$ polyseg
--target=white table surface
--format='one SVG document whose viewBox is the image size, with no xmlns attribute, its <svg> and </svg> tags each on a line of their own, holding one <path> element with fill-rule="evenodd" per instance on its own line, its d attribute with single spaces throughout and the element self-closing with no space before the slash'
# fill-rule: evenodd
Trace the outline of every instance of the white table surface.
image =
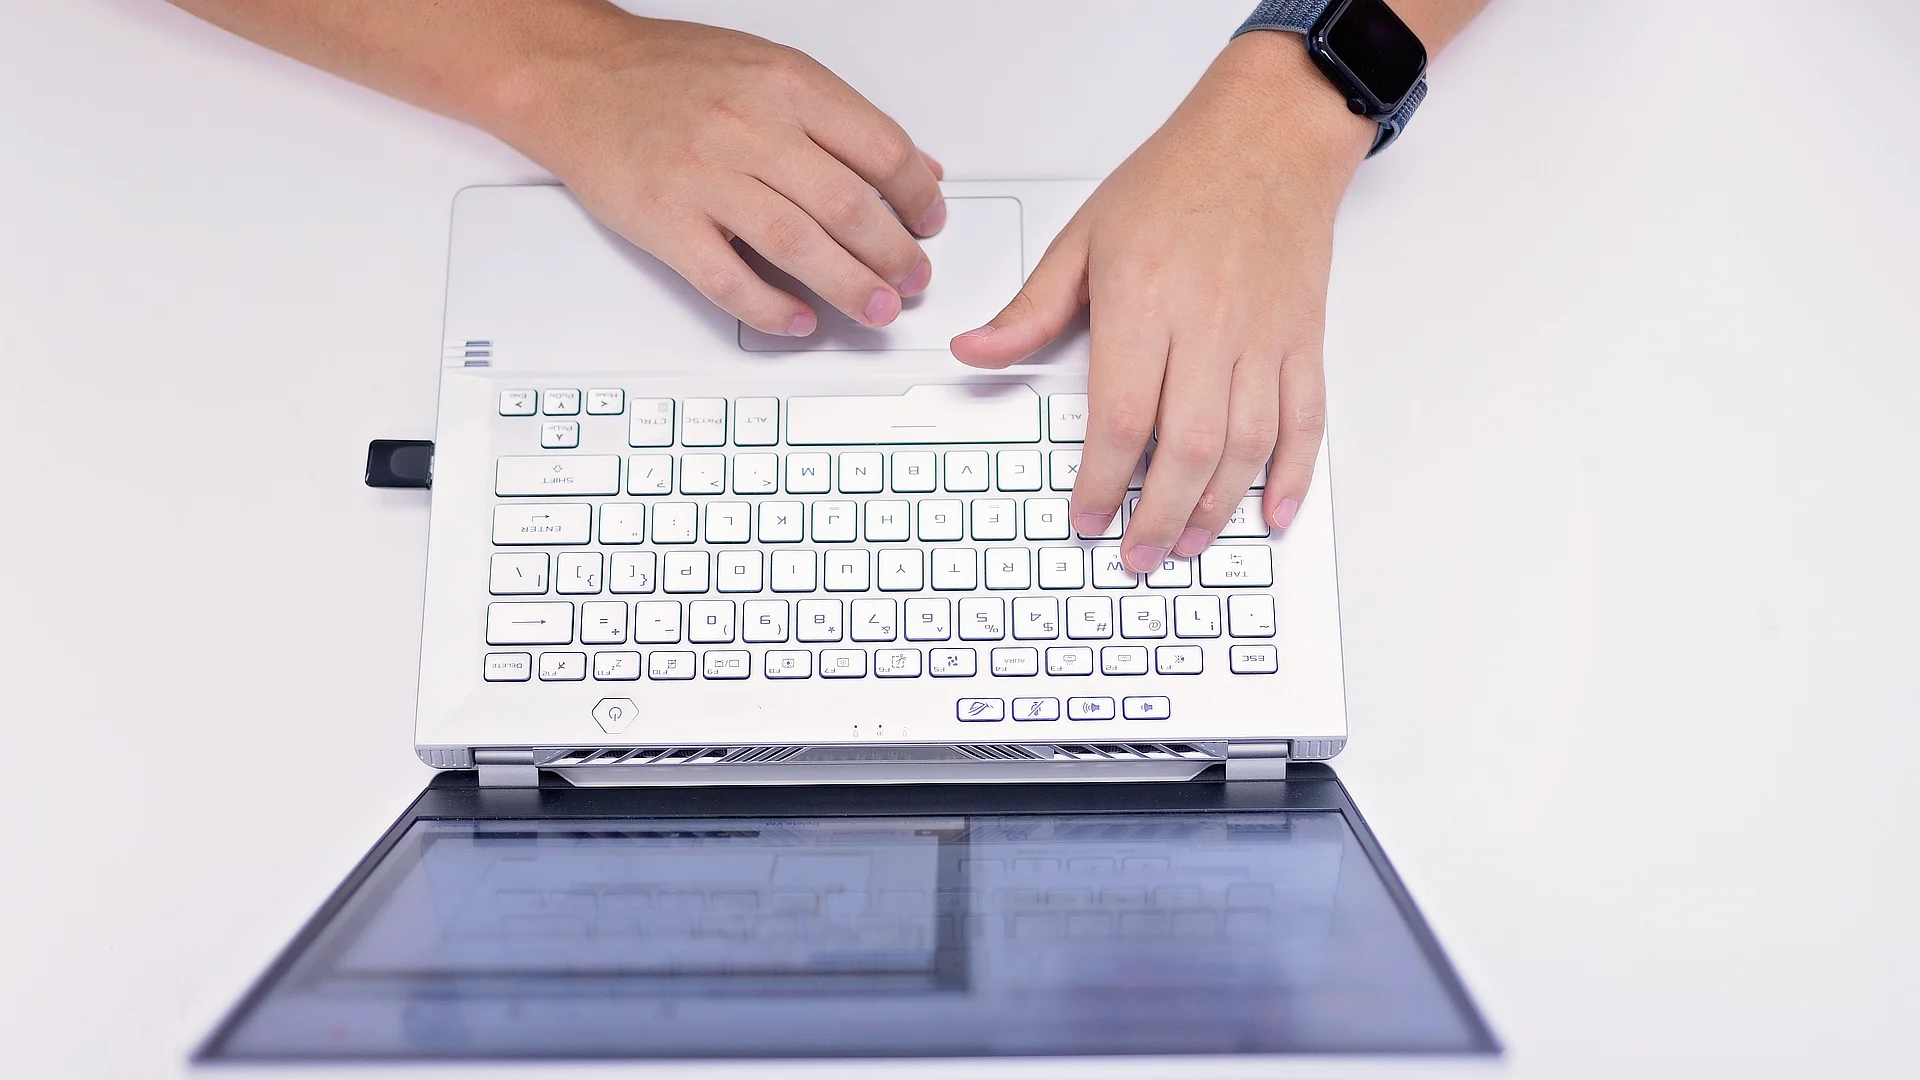
<svg viewBox="0 0 1920 1080">
<path fill-rule="evenodd" d="M 1917 728 L 1920 349 L 1908 321 L 1920 306 L 1919 6 L 1903 0 L 1589 3 L 1503 0 L 1436 67 L 1434 94 L 1401 146 L 1365 168 L 1344 215 L 1328 344 L 1352 748 L 1335 763 L 1510 1051 L 1496 1072 L 1527 1077 L 1893 1075 L 1915 1069 Z M 271 56 L 146 0 L 0 4 L 0 724 L 7 742 L 0 801 L 0 1044 L 9 1076 L 155 1077 L 186 1071 L 185 1055 L 429 777 L 409 749 L 428 499 L 359 485 L 367 439 L 431 435 L 449 199 L 461 185 L 538 178 L 539 170 L 486 138 Z M 901 119 L 956 177 L 1099 175 L 1171 108 L 1248 2 L 658 4 L 764 32 L 812 51 Z M 1329 1074 L 1444 1072 L 1426 1064 L 1359 1062 Z M 1180 1063 L 1152 1062 L 1082 1075 L 1158 1075 Z"/>
</svg>

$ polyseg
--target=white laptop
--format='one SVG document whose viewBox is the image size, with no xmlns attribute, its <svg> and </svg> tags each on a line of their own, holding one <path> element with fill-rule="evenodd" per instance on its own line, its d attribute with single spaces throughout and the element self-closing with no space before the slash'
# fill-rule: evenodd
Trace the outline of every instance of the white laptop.
<svg viewBox="0 0 1920 1080">
<path fill-rule="evenodd" d="M 558 186 L 472 188 L 457 197 L 453 219 L 416 745 L 425 762 L 521 784 L 548 768 L 577 784 L 1059 779 L 1184 779 L 1223 761 L 1232 775 L 1260 775 L 1337 754 L 1345 738 L 1329 472 L 1326 461 L 1292 529 L 1270 534 L 1254 491 L 1211 550 L 1140 577 L 1118 562 L 1119 518 L 1103 537 L 1075 536 L 1066 509 L 1086 423 L 1085 325 L 1036 358 L 1000 373 L 968 368 L 949 355 L 948 339 L 996 313 L 1094 186 L 1090 181 L 948 182 L 949 224 L 924 245 L 936 270 L 932 287 L 886 329 L 862 328 L 822 305 L 822 328 L 804 341 L 754 333 L 707 302 L 670 270 L 598 225 Z"/>
</svg>

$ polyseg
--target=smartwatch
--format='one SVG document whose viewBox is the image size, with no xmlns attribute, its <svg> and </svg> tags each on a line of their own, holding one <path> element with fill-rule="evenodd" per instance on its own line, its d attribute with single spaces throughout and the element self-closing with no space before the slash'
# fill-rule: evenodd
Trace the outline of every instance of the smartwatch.
<svg viewBox="0 0 1920 1080">
<path fill-rule="evenodd" d="M 1253 29 L 1303 33 L 1309 56 L 1346 99 L 1349 110 L 1374 120 L 1380 128 L 1369 157 L 1396 139 L 1426 94 L 1426 51 L 1421 41 L 1383 0 L 1264 0 L 1234 34 L 1234 38 Z"/>
</svg>

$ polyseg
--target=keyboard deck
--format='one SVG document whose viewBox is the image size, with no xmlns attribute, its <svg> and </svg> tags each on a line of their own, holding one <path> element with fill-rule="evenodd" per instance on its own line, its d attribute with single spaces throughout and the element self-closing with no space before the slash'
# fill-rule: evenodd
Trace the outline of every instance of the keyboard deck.
<svg viewBox="0 0 1920 1080">
<path fill-rule="evenodd" d="M 953 719 L 973 723 L 1168 719 L 1176 705 L 1161 676 L 1255 680 L 1278 672 L 1273 556 L 1257 490 L 1244 498 L 1218 541 L 1194 561 L 1171 558 L 1146 576 L 1123 567 L 1117 542 L 1140 482 L 1106 533 L 1080 537 L 1069 526 L 1068 504 L 1086 427 L 1086 396 L 1010 387 L 986 397 L 962 387 L 922 386 L 903 397 L 652 397 L 614 386 L 525 386 L 498 391 L 494 475 L 484 640 L 473 645 L 480 678 L 494 684 L 594 683 L 605 691 L 593 714 L 610 733 L 624 727 L 634 706 L 621 686 L 652 681 L 948 680 Z"/>
</svg>

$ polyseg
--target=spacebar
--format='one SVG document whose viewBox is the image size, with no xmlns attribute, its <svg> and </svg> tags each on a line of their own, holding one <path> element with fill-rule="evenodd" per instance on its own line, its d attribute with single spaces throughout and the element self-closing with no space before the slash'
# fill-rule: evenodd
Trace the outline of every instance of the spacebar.
<svg viewBox="0 0 1920 1080">
<path fill-rule="evenodd" d="M 1040 397 L 1029 385 L 1014 383 L 962 385 L 919 385 L 898 396 L 877 395 L 794 397 L 788 400 L 788 445 L 797 446 L 864 444 L 1001 443 L 1039 442 L 1040 438 Z"/>
</svg>

